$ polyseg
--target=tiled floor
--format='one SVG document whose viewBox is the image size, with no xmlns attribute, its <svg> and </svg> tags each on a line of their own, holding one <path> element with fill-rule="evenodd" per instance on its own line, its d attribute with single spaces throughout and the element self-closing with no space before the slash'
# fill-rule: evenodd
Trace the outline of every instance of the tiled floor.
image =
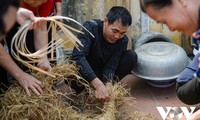
<svg viewBox="0 0 200 120">
<path fill-rule="evenodd" d="M 159 88 L 153 87 L 146 82 L 146 80 L 140 79 L 129 79 L 129 84 L 131 84 L 132 85 L 131 90 L 131 94 L 135 99 L 136 97 L 136 107 L 140 112 L 140 113 L 145 115 L 151 113 L 153 114 L 156 120 L 162 120 L 162 118 L 159 113 L 156 107 L 164 107 L 162 108 L 169 107 L 181 107 L 179 106 L 186 107 L 191 107 L 181 102 L 178 98 L 175 91 L 175 84 L 169 87 L 165 88 Z"/>
</svg>

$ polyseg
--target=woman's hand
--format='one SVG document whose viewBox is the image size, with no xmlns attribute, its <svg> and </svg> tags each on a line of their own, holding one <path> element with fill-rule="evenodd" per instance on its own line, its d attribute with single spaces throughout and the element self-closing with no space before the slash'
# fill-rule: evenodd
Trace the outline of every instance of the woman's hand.
<svg viewBox="0 0 200 120">
<path fill-rule="evenodd" d="M 23 87 L 28 95 L 31 96 L 30 90 L 31 90 L 37 95 L 41 95 L 43 92 L 42 88 L 42 84 L 41 81 L 38 80 L 34 77 L 24 72 L 23 71 L 23 75 L 20 76 L 18 80 L 19 84 Z"/>
<path fill-rule="evenodd" d="M 35 17 L 33 13 L 31 13 L 33 12 L 29 10 L 24 8 L 19 8 L 16 14 L 16 21 L 21 25 L 22 25 L 26 22 L 25 21 L 29 20 L 34 21 L 35 19 Z"/>
<path fill-rule="evenodd" d="M 42 17 L 36 17 L 33 13 L 33 12 L 27 9 L 23 8 L 19 8 L 16 14 L 16 21 L 21 25 L 22 25 L 27 21 L 29 20 L 32 21 L 32 22 L 29 29 L 35 29 L 41 26 L 41 24 L 44 24 L 45 22 Z"/>
<path fill-rule="evenodd" d="M 196 39 L 196 40 L 200 39 L 200 30 L 198 30 L 198 31 L 192 34 L 192 37 Z M 198 67 L 200 70 L 200 56 L 198 59 L 199 63 Z M 198 47 L 200 47 L 199 45 Z M 199 42 L 200 42 L 200 41 L 199 40 Z"/>
<path fill-rule="evenodd" d="M 39 68 L 45 71 L 50 72 L 51 72 L 51 67 L 49 61 L 42 61 L 44 62 L 39 62 L 37 66 Z"/>
<path fill-rule="evenodd" d="M 200 37 L 200 30 L 199 30 L 191 35 L 193 36 L 192 37 L 196 38 L 194 39 L 199 39 Z"/>
</svg>

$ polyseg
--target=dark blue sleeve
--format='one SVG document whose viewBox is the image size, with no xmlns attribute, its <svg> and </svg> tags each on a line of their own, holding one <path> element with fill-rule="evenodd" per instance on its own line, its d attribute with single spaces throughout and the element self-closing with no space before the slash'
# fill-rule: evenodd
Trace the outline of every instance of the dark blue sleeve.
<svg viewBox="0 0 200 120">
<path fill-rule="evenodd" d="M 177 79 L 177 82 L 181 83 L 185 83 L 193 79 L 194 77 L 194 73 L 197 71 L 199 62 L 198 61 L 199 56 L 200 58 L 200 53 L 198 53 L 194 58 L 190 64 L 185 68 L 183 72 L 181 72 L 181 73 Z"/>
<path fill-rule="evenodd" d="M 123 52 L 127 49 L 128 39 L 126 36 L 124 40 L 122 43 L 122 45 L 120 45 L 119 49 L 116 51 L 115 52 L 111 57 L 106 63 L 103 71 L 103 82 L 106 83 L 108 82 L 108 80 L 113 78 L 114 76 L 112 75 L 114 75 L 119 63 L 120 58 Z"/>
<path fill-rule="evenodd" d="M 78 38 L 81 42 L 84 45 L 82 46 L 79 45 L 78 49 L 74 47 L 72 54 L 72 59 L 76 61 L 76 62 L 80 68 L 79 72 L 81 73 L 82 77 L 88 81 L 89 82 L 90 82 L 95 78 L 97 77 L 89 64 L 86 58 L 86 57 L 89 53 L 90 47 L 92 43 L 92 42 L 94 39 L 88 32 L 84 31 L 82 31 L 86 34 L 78 34 Z M 92 33 L 92 27 L 90 22 L 88 21 L 86 21 L 83 25 L 84 27 Z"/>
</svg>

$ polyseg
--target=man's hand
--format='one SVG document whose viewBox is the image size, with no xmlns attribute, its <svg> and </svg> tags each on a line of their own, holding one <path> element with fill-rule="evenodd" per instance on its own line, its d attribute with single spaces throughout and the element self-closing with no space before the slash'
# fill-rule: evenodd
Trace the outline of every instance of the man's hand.
<svg viewBox="0 0 200 120">
<path fill-rule="evenodd" d="M 31 90 L 37 95 L 41 95 L 43 92 L 42 88 L 42 84 L 41 81 L 38 80 L 34 77 L 24 72 L 22 76 L 20 77 L 18 81 L 19 83 L 25 90 L 28 95 L 31 96 L 30 91 Z"/>
<path fill-rule="evenodd" d="M 109 94 L 112 94 L 113 92 L 113 87 L 112 83 L 106 83 L 106 88 Z"/>
<path fill-rule="evenodd" d="M 94 79 L 94 81 L 93 79 L 91 83 L 92 85 L 95 89 L 95 95 L 96 99 L 102 102 L 108 102 L 109 100 L 109 96 L 108 91 L 106 87 L 102 82 L 100 82 L 102 81 L 97 78 Z"/>
</svg>

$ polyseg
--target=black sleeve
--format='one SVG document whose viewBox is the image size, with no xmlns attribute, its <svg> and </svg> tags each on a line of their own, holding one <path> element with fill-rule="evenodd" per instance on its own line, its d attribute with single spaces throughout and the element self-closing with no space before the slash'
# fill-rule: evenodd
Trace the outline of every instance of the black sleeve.
<svg viewBox="0 0 200 120">
<path fill-rule="evenodd" d="M 120 58 L 122 54 L 127 48 L 128 38 L 126 37 L 122 43 L 122 45 L 120 45 L 119 49 L 116 51 L 115 52 L 111 57 L 106 63 L 103 71 L 103 82 L 106 83 L 108 82 L 108 80 L 113 78 L 116 70 L 118 66 Z"/>
<path fill-rule="evenodd" d="M 91 82 L 95 77 L 96 79 L 96 76 L 94 72 L 88 62 L 86 58 L 86 57 L 89 53 L 90 48 L 92 44 L 92 42 L 94 39 L 89 33 L 84 30 L 82 31 L 86 34 L 78 34 L 78 37 L 81 42 L 84 45 L 82 46 L 79 45 L 78 49 L 76 48 L 73 49 L 72 55 L 72 59 L 76 61 L 80 68 L 80 70 L 79 70 L 83 78 L 87 80 L 89 82 Z M 84 27 L 92 33 L 92 27 L 90 22 L 88 21 L 86 21 L 83 25 Z"/>
</svg>

